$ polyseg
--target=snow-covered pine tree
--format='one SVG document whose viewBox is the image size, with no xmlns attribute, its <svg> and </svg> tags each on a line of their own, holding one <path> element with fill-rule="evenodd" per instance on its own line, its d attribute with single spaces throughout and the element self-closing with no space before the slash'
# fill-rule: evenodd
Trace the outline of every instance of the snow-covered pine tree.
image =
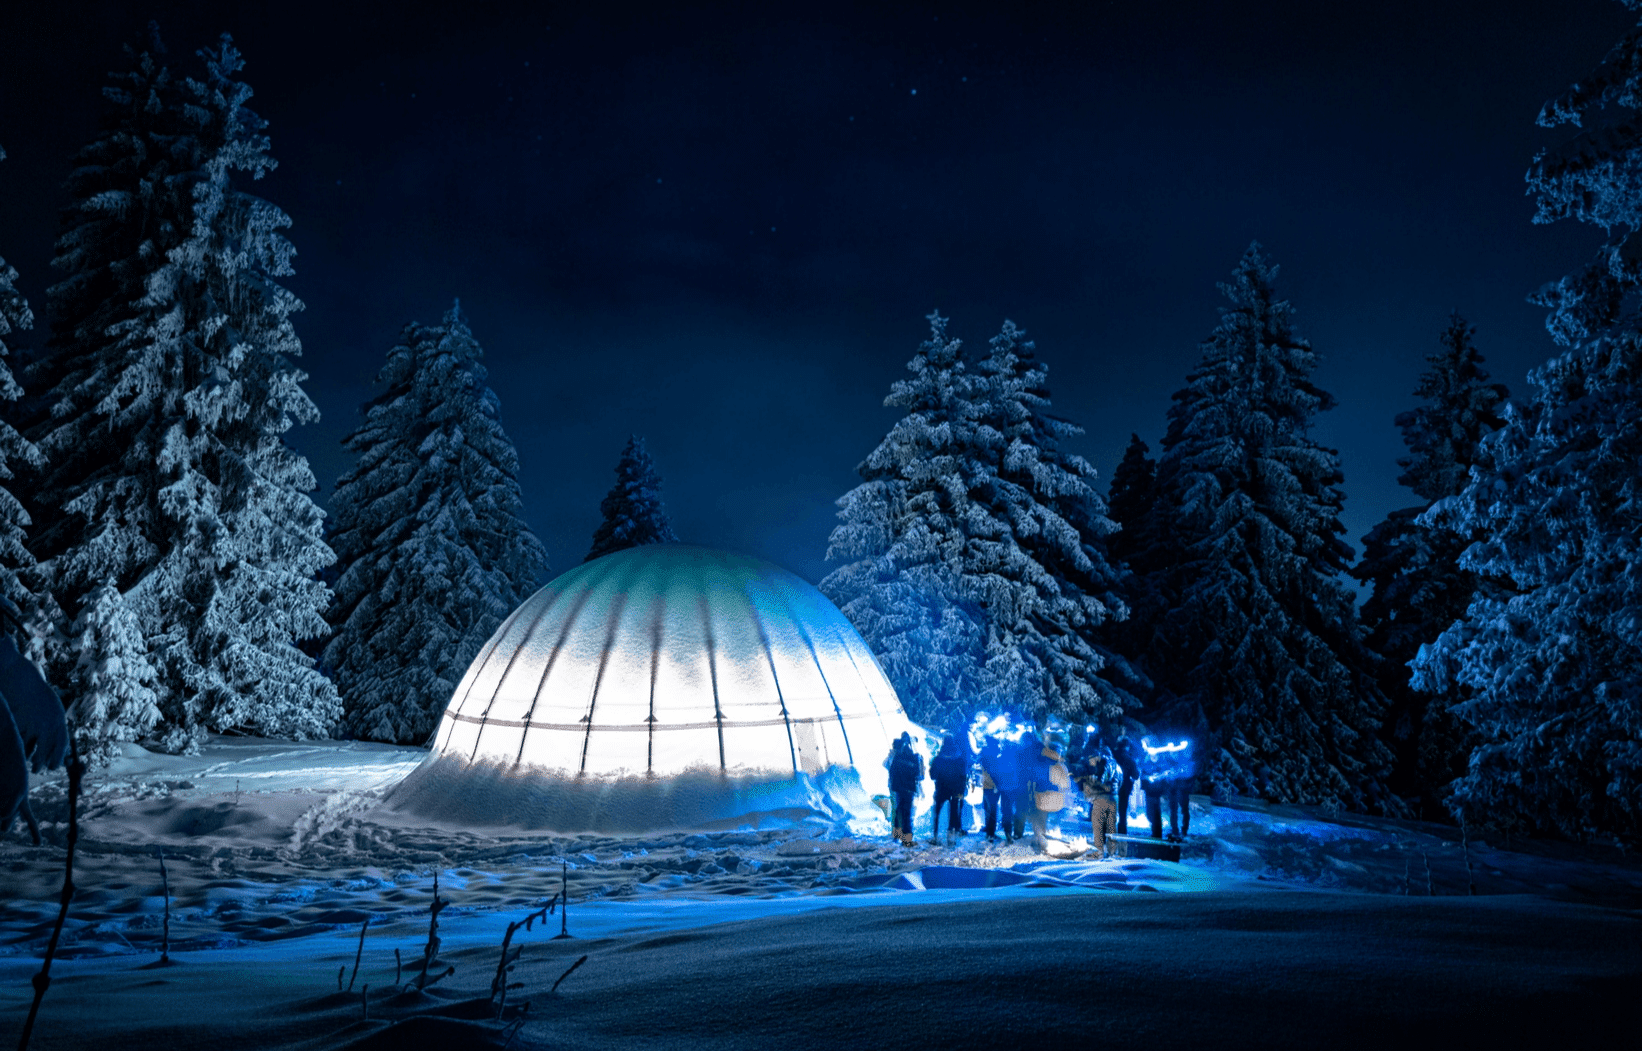
<svg viewBox="0 0 1642 1051">
<path fill-rule="evenodd" d="M 827 558 L 843 563 L 821 585 L 872 646 L 913 718 L 938 727 L 963 721 L 979 707 L 1006 707 L 1033 717 L 1113 718 L 1129 700 L 1130 668 L 1097 637 L 1102 625 L 1125 612 L 1101 544 L 1111 529 L 1087 462 L 1061 449 L 1060 441 L 1080 429 L 1050 415 L 1045 369 L 1020 331 L 1008 322 L 975 372 L 966 368 L 959 342 L 946 336 L 946 319 L 933 314 L 931 335 L 908 365 L 913 378 L 897 381 L 885 403 L 907 412 L 859 469 L 864 482 L 839 501 L 841 523 L 833 532 Z"/>
<path fill-rule="evenodd" d="M 1456 312 L 1439 340 L 1443 349 L 1428 359 L 1430 365 L 1414 394 L 1427 402 L 1394 418 L 1412 455 L 1397 460 L 1404 471 L 1398 480 L 1429 504 L 1461 492 L 1469 482 L 1481 439 L 1502 425 L 1501 410 L 1509 395 L 1504 385 L 1491 382 L 1475 343 L 1475 328 Z"/>
<path fill-rule="evenodd" d="M 523 520 L 517 451 L 501 427 L 498 396 L 488 387 L 483 352 L 457 304 L 436 327 L 409 323 L 377 377 L 385 390 L 364 407 L 364 422 L 343 441 L 360 460 L 339 479 L 331 503 L 335 524 L 331 540 L 341 567 L 331 614 L 336 630 L 324 653 L 346 703 L 348 729 L 362 738 L 420 745 L 427 740 L 462 674 L 503 619 L 536 589 L 548 565 L 545 550 Z"/>
<path fill-rule="evenodd" d="M 1135 699 L 1130 691 L 1140 685 L 1130 665 L 1108 645 L 1107 631 L 1129 614 L 1121 594 L 1128 572 L 1111 566 L 1105 542 L 1117 529 L 1093 483 L 1097 472 L 1084 458 L 1064 450 L 1063 439 L 1083 433 L 1082 427 L 1051 415 L 1046 365 L 1036 358 L 1035 345 L 1011 322 L 1006 320 L 977 369 L 981 411 L 978 435 L 982 468 L 971 487 L 965 572 L 979 592 L 988 628 L 988 668 L 995 679 L 1000 668 L 1021 667 L 1007 676 L 1023 683 L 1026 689 L 1017 695 L 1023 710 L 1083 720 L 1115 721 Z"/>
<path fill-rule="evenodd" d="M 53 598 L 71 621 L 90 591 L 110 577 L 127 589 L 155 562 L 160 531 L 155 470 L 163 429 L 156 421 L 171 386 L 171 367 L 151 347 L 143 354 L 143 334 L 157 329 L 171 310 L 171 295 L 148 287 L 193 228 L 193 192 L 208 150 L 200 113 L 184 114 L 181 85 L 165 64 L 165 50 L 151 24 L 149 49 L 139 54 L 127 48 L 131 69 L 110 75 L 101 135 L 79 153 L 67 184 L 71 199 L 53 263 L 64 278 L 48 290 L 54 324 L 46 353 L 33 359 L 24 376 L 29 395 L 26 431 L 50 463 L 31 488 L 30 507 L 35 523 L 30 542 Z M 50 654 L 53 677 L 64 689 L 74 660 L 65 643 Z"/>
<path fill-rule="evenodd" d="M 288 427 L 318 418 L 291 361 L 301 350 L 288 316 L 302 305 L 274 280 L 291 272 L 292 247 L 280 232 L 290 219 L 269 203 L 232 187 L 235 172 L 259 177 L 272 167 L 264 121 L 244 107 L 251 89 L 234 78 L 244 63 L 226 35 L 217 48 L 202 51 L 203 76 L 177 82 L 160 62 L 157 44 L 105 93 L 112 104 L 108 130 L 84 152 L 70 186 L 75 198 L 56 262 L 68 275 L 52 292 L 57 322 L 49 352 L 38 366 L 45 411 L 35 418 L 33 433 L 51 463 L 38 496 L 42 520 L 35 549 L 61 608 L 77 618 L 93 588 L 112 579 L 144 627 L 158 682 L 165 747 L 193 749 L 210 729 L 307 738 L 326 734 L 341 714 L 334 689 L 294 644 L 327 630 L 322 615 L 330 595 L 313 574 L 333 557 L 321 538 L 321 513 L 309 495 L 315 485 L 305 459 L 283 442 Z"/>
<path fill-rule="evenodd" d="M 37 615 L 35 595 L 24 579 L 35 570 L 34 560 L 26 545 L 30 517 L 13 490 L 18 488 L 18 471 L 36 472 L 44 466 L 44 459 L 35 445 L 24 437 L 4 418 L 0 416 L 0 596 L 10 600 L 28 615 Z M 33 326 L 33 315 L 26 300 L 16 287 L 17 271 L 0 256 L 0 402 L 14 403 L 23 395 L 8 362 L 11 351 L 6 339 Z M 5 160 L 5 151 L 0 148 L 0 161 Z"/>
<path fill-rule="evenodd" d="M 138 740 L 149 734 L 162 717 L 158 704 L 156 672 L 148 658 L 147 644 L 136 616 L 111 580 L 91 591 L 70 631 L 70 644 L 75 660 L 68 718 L 80 756 L 96 768 L 118 755 L 118 743 Z"/>
<path fill-rule="evenodd" d="M 645 544 L 678 542 L 660 496 L 661 480 L 641 438 L 633 434 L 624 448 L 615 470 L 617 480 L 599 505 L 603 518 L 594 534 L 591 548 L 583 561 L 590 561 L 603 555 Z"/>
<path fill-rule="evenodd" d="M 315 575 L 335 558 L 323 540 L 322 513 L 311 496 L 316 484 L 307 461 L 283 440 L 292 425 L 317 421 L 318 411 L 300 385 L 306 377 L 292 362 L 302 350 L 289 316 L 302 304 L 275 279 L 292 273 L 293 247 L 280 231 L 292 221 L 271 203 L 234 188 L 230 177 L 237 172 L 259 178 L 274 167 L 263 119 L 245 107 L 252 89 L 235 78 L 245 63 L 226 34 L 216 48 L 203 50 L 204 77 L 186 81 L 187 112 L 204 114 L 212 149 L 194 186 L 191 236 L 169 254 L 169 266 L 149 281 L 150 295 L 171 293 L 173 308 L 157 327 L 139 335 L 139 347 L 170 363 L 173 400 L 167 405 L 155 479 L 164 535 L 158 560 L 127 594 L 149 632 L 177 728 L 195 742 L 207 731 L 245 730 L 267 736 L 308 738 L 328 735 L 342 713 L 336 690 L 295 643 L 324 634 L 330 593 Z"/>
<path fill-rule="evenodd" d="M 978 595 L 966 588 L 964 515 L 976 466 L 979 410 L 972 400 L 973 381 L 963 361 L 960 342 L 946 335 L 947 320 L 936 312 L 928 316 L 932 332 L 907 364 L 911 376 L 894 382 L 884 404 L 905 413 L 857 470 L 864 481 L 838 500 L 840 524 L 831 531 L 826 558 L 840 564 L 821 581 L 820 588 L 845 614 L 873 650 L 910 717 L 930 726 L 949 726 L 994 697 L 983 670 L 986 658 L 986 633 Z"/>
<path fill-rule="evenodd" d="M 1275 269 L 1253 243 L 1221 290 L 1230 301 L 1188 381 L 1175 395 L 1157 473 L 1160 511 L 1166 513 L 1182 562 L 1159 571 L 1159 586 L 1169 610 L 1145 665 L 1165 694 L 1177 698 L 1183 709 L 1166 714 L 1174 720 L 1202 719 L 1213 738 L 1204 773 L 1216 793 L 1260 795 L 1275 800 L 1361 808 L 1392 803 L 1380 791 L 1391 756 L 1375 735 L 1383 702 L 1371 671 L 1373 657 L 1361 645 L 1352 594 L 1340 578 L 1353 553 L 1341 540 L 1342 476 L 1336 452 L 1320 445 L 1307 433 L 1315 414 L 1334 406 L 1334 398 L 1313 383 L 1314 351 L 1294 332 L 1291 306 L 1274 295 Z"/>
<path fill-rule="evenodd" d="M 1134 657 L 1146 653 L 1165 608 L 1155 580 L 1159 570 L 1177 561 L 1169 552 L 1163 530 L 1170 518 L 1157 512 L 1156 462 L 1149 456 L 1150 449 L 1137 434 L 1133 434 L 1118 465 L 1114 468 L 1108 492 L 1109 516 L 1120 529 L 1106 540 L 1109 557 L 1127 568 L 1125 596 L 1131 615 L 1113 630 L 1117 651 Z"/>
<path fill-rule="evenodd" d="M 1148 523 L 1156 498 L 1156 465 L 1149 455 L 1149 447 L 1133 432 L 1119 463 L 1113 471 L 1108 493 L 1109 517 L 1120 529 L 1107 540 L 1108 553 L 1140 573 L 1150 568 L 1146 563 L 1148 547 Z"/>
<path fill-rule="evenodd" d="M 1411 688 L 1409 663 L 1420 649 L 1465 614 L 1475 587 L 1475 575 L 1459 566 L 1459 556 L 1470 539 L 1443 527 L 1421 524 L 1418 517 L 1433 503 L 1459 494 L 1467 485 L 1481 439 L 1499 427 L 1507 392 L 1503 385 L 1490 382 L 1474 343 L 1474 328 L 1456 313 L 1440 338 L 1441 350 L 1432 356 L 1414 394 L 1424 402 L 1394 418 L 1411 453 L 1397 461 L 1404 471 L 1398 480 L 1419 496 L 1422 505 L 1395 510 L 1364 537 L 1364 558 L 1351 572 L 1373 590 L 1360 611 L 1369 648 L 1381 656 L 1380 683 L 1389 701 L 1383 735 L 1396 758 L 1390 786 L 1429 818 L 1442 816 L 1440 797 L 1446 785 L 1464 773 L 1470 750 L 1469 733 L 1447 710 L 1461 698 L 1452 690 L 1437 697 Z"/>
<path fill-rule="evenodd" d="M 1600 225 L 1609 235 L 1591 263 L 1542 290 L 1535 299 L 1549 308 L 1548 329 L 1568 349 L 1528 375 L 1532 403 L 1520 409 L 1507 406 L 1504 427 L 1485 439 L 1470 483 L 1459 496 L 1437 503 L 1423 521 L 1478 539 L 1463 554 L 1460 566 L 1478 575 L 1479 585 L 1465 617 L 1420 652 L 1414 667 L 1415 686 L 1440 692 L 1463 688 L 1472 695 L 1452 709 L 1482 737 L 1447 803 L 1458 818 L 1471 823 L 1546 829 L 1581 838 L 1609 834 L 1631 844 L 1642 843 L 1642 542 L 1642 267 L 1642 188 L 1632 174 L 1642 162 L 1642 28 L 1639 24 L 1614 47 L 1594 73 L 1542 108 L 1538 123 L 1549 128 L 1569 122 L 1582 130 L 1567 143 L 1537 156 L 1527 178 L 1537 200 L 1536 223 L 1572 218 Z"/>
</svg>

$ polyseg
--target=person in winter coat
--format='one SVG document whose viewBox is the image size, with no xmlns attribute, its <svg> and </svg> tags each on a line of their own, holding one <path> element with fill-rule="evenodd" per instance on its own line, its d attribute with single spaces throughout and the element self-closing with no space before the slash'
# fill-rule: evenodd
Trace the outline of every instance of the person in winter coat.
<svg viewBox="0 0 1642 1051">
<path fill-rule="evenodd" d="M 1138 746 L 1126 728 L 1120 726 L 1111 751 L 1113 758 L 1121 773 L 1115 801 L 1117 805 L 1117 833 L 1121 835 L 1128 833 L 1128 815 L 1129 803 L 1138 775 Z"/>
<path fill-rule="evenodd" d="M 949 733 L 943 740 L 940 750 L 930 763 L 930 775 L 934 783 L 934 812 L 932 820 L 931 845 L 941 843 L 940 829 L 943 806 L 948 812 L 946 843 L 950 846 L 956 845 L 957 837 L 964 831 L 961 827 L 961 810 L 968 785 L 967 759 L 955 736 Z"/>
<path fill-rule="evenodd" d="M 1075 735 L 1073 742 L 1067 753 L 1069 758 L 1066 764 L 1073 784 L 1078 787 L 1084 800 L 1093 806 L 1094 794 L 1100 794 L 1107 798 L 1112 798 L 1111 775 L 1117 771 L 1109 749 L 1091 727 L 1088 732 Z M 1095 823 L 1092 809 L 1090 815 L 1091 826 Z M 1115 819 L 1115 800 L 1113 814 Z"/>
<path fill-rule="evenodd" d="M 1190 795 L 1195 785 L 1196 761 L 1194 742 L 1188 737 L 1182 740 L 1187 747 L 1178 754 L 1165 784 L 1165 792 L 1170 818 L 1170 840 L 1183 841 L 1189 832 L 1190 814 Z"/>
<path fill-rule="evenodd" d="M 1078 780 L 1079 787 L 1090 808 L 1091 838 L 1090 855 L 1104 856 L 1106 849 L 1106 837 L 1115 832 L 1118 808 L 1111 786 L 1111 771 L 1115 770 L 1115 764 L 1102 757 L 1098 761 L 1090 763 L 1088 772 Z"/>
<path fill-rule="evenodd" d="M 910 733 L 903 733 L 895 742 L 885 764 L 889 772 L 889 786 L 893 802 L 893 837 L 906 846 L 913 846 L 912 823 L 912 800 L 924 776 L 923 758 L 912 747 Z"/>
<path fill-rule="evenodd" d="M 998 741 L 998 753 L 989 774 L 997 789 L 1001 814 L 1001 819 L 1006 845 L 1023 836 L 1026 814 L 1026 802 L 1025 798 L 1026 772 L 1022 770 L 1023 751 L 1021 742 L 1003 738 Z"/>
<path fill-rule="evenodd" d="M 1176 740 L 1156 739 L 1149 736 L 1142 739 L 1141 774 L 1152 838 L 1163 838 L 1163 810 L 1166 804 L 1170 815 L 1169 840 L 1177 842 L 1183 840 L 1189 826 L 1189 795 L 1195 780 L 1196 764 L 1192 743 L 1188 737 Z"/>
<path fill-rule="evenodd" d="M 1163 839 L 1163 826 L 1162 807 L 1166 794 L 1165 773 L 1161 750 L 1163 743 L 1149 735 L 1140 739 L 1139 778 L 1144 796 L 1151 838 Z"/>
<path fill-rule="evenodd" d="M 1039 854 L 1047 850 L 1047 823 L 1049 814 L 1058 812 L 1064 808 L 1066 801 L 1066 790 L 1070 785 L 1069 775 L 1058 750 L 1042 741 L 1036 734 L 1028 733 L 1021 743 L 1024 770 L 1027 778 L 1025 795 L 1033 831 L 1033 847 Z"/>
<path fill-rule="evenodd" d="M 1001 795 L 992 776 L 1001 759 L 1001 743 L 997 737 L 988 737 L 977 759 L 981 771 L 982 803 L 984 815 L 984 834 L 987 842 L 995 842 L 1000 800 Z"/>
</svg>

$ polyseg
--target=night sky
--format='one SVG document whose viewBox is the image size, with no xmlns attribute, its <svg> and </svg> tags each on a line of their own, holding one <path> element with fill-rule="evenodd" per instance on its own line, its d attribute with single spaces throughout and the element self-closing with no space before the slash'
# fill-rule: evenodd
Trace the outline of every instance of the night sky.
<svg viewBox="0 0 1642 1051">
<path fill-rule="evenodd" d="M 1222 281 L 1252 238 L 1265 244 L 1321 362 L 1317 380 L 1340 400 L 1315 433 L 1343 453 L 1350 542 L 1412 496 L 1395 483 L 1402 446 L 1391 418 L 1404 408 L 1452 308 L 1472 321 L 1493 375 L 1521 394 L 1525 372 L 1555 351 L 1527 294 L 1588 258 L 1601 233 L 1586 226 L 1534 227 L 1522 176 L 1535 151 L 1566 134 L 1534 127 L 1539 105 L 1594 67 L 1631 19 L 1613 0 L 1450 2 L 1082 3 L 980 13 L 951 5 L 760 4 L 658 14 L 647 7 L 462 3 L 365 22 L 337 15 L 340 4 L 69 3 L 17 0 L 0 14 L 0 245 L 43 324 L 13 344 L 43 343 L 51 248 L 71 155 L 95 134 L 103 78 L 156 17 L 176 65 L 224 30 L 233 34 L 281 166 L 254 189 L 292 215 L 307 386 L 324 419 L 291 433 L 328 495 L 374 375 L 405 321 L 435 322 L 458 296 L 483 347 L 505 426 L 519 448 L 526 510 L 558 573 L 582 561 L 626 435 L 644 434 L 664 478 L 666 503 L 683 540 L 756 553 L 818 581 L 836 500 L 897 415 L 881 404 L 939 308 L 969 347 L 982 347 L 1006 317 L 1025 328 L 1049 367 L 1056 411 L 1088 429 L 1076 446 L 1107 479 L 1132 430 L 1157 448 L 1169 402 L 1216 322 Z"/>
</svg>

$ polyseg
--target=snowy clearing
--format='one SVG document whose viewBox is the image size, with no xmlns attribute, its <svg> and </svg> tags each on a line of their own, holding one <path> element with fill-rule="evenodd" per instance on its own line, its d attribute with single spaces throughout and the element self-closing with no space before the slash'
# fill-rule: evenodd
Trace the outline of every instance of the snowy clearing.
<svg viewBox="0 0 1642 1051">
<path fill-rule="evenodd" d="M 1212 1037 L 1222 1046 L 1312 1045 L 1321 1022 L 1345 1044 L 1408 1027 L 1437 1025 L 1504 1034 L 1594 1026 L 1642 974 L 1642 865 L 1613 851 L 1556 844 L 1469 844 L 1474 897 L 1467 895 L 1466 853 L 1452 828 L 1356 817 L 1327 822 L 1301 808 L 1194 803 L 1193 834 L 1181 862 L 1052 859 L 966 837 L 959 849 L 889 847 L 886 838 L 835 836 L 819 825 L 649 836 L 547 836 L 445 827 L 372 809 L 425 752 L 382 745 L 215 738 L 199 757 L 158 756 L 135 749 L 88 783 L 74 905 L 35 1038 L 35 1048 L 176 1046 L 299 1047 L 384 1046 L 441 1038 L 502 1042 L 502 1024 L 472 1017 L 489 991 L 506 925 L 551 900 L 568 874 L 572 941 L 550 941 L 562 917 L 519 933 L 518 1001 L 533 1003 L 511 1046 L 756 1046 L 778 1036 L 793 1046 L 924 1046 L 933 1026 L 952 1025 L 1008 1043 L 1071 1026 L 1170 1045 Z M 16 830 L 0 844 L 10 892 L 0 920 L 0 1015 L 20 1024 L 61 881 L 61 778 L 44 782 L 32 797 L 49 843 L 36 849 Z M 450 906 L 440 914 L 441 956 L 457 973 L 427 992 L 394 994 L 396 948 L 407 969 L 425 944 L 435 875 Z M 171 888 L 171 968 L 155 971 L 162 926 L 159 850 L 165 850 Z M 349 968 L 369 920 L 355 991 L 338 993 L 337 968 Z M 550 997 L 545 990 L 582 953 L 590 959 Z M 363 985 L 370 984 L 370 1020 L 360 1020 Z"/>
</svg>

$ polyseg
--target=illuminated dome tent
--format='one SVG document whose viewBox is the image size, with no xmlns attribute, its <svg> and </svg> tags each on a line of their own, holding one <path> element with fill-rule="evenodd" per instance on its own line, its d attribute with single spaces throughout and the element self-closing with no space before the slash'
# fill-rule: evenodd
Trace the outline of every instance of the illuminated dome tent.
<svg viewBox="0 0 1642 1051">
<path fill-rule="evenodd" d="M 457 687 L 432 740 L 430 756 L 389 796 L 387 807 L 466 824 L 508 825 L 565 832 L 730 827 L 773 819 L 882 817 L 869 796 L 887 790 L 883 761 L 894 738 L 908 729 L 921 739 L 863 640 L 833 604 L 803 579 L 762 560 L 693 546 L 658 543 L 612 553 L 564 573 L 523 603 L 489 639 Z"/>
</svg>

